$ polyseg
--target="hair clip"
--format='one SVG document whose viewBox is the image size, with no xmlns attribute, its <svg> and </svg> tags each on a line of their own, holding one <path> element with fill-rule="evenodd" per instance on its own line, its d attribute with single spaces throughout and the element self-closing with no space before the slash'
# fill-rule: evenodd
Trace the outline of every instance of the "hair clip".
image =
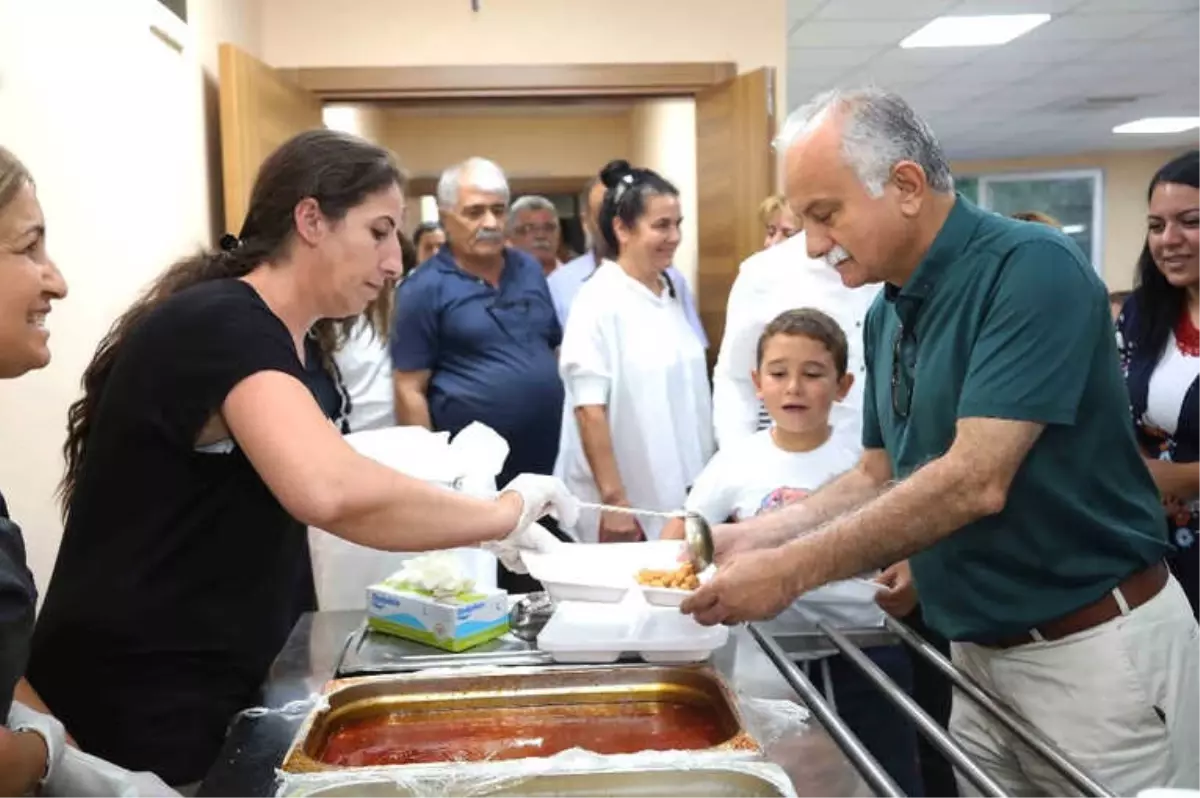
<svg viewBox="0 0 1200 798">
<path fill-rule="evenodd" d="M 228 252 L 232 252 L 236 250 L 242 245 L 242 241 L 237 237 L 231 234 L 227 233 L 220 238 L 219 243 L 221 250 Z"/>
<path fill-rule="evenodd" d="M 624 175 L 613 189 L 613 200 L 614 204 L 619 203 L 628 190 L 634 186 L 635 180 L 635 175 L 631 172 Z"/>
</svg>

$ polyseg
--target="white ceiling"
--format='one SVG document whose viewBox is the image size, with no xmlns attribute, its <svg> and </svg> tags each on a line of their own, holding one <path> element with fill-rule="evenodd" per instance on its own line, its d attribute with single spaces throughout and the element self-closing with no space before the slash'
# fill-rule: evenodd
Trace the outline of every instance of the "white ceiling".
<svg viewBox="0 0 1200 798">
<path fill-rule="evenodd" d="M 1197 131 L 1171 135 L 1119 136 L 1111 132 L 1114 125 L 1148 116 L 1199 116 L 1200 110 L 1200 0 L 789 0 L 788 106 L 793 109 L 826 88 L 874 84 L 900 93 L 926 118 L 953 159 L 1056 154 L 1095 150 L 1152 148 L 1196 143 Z M 1052 13 L 1052 20 L 1006 45 L 974 48 L 900 49 L 898 43 L 937 15 Z"/>
</svg>

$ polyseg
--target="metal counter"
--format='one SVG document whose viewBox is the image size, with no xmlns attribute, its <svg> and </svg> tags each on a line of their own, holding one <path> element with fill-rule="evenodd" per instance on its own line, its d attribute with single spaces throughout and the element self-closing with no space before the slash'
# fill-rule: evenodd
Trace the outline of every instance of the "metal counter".
<svg viewBox="0 0 1200 798">
<path fill-rule="evenodd" d="M 294 713 L 253 711 L 240 714 L 232 723 L 224 745 L 197 794 L 203 796 L 269 796 L 275 793 L 275 768 L 279 766 L 308 709 Z M 272 666 L 263 689 L 264 707 L 278 710 L 293 701 L 301 701 L 320 691 L 326 682 L 333 678 L 351 637 L 364 621 L 362 611 L 309 613 L 301 618 Z M 814 716 L 803 732 L 767 746 L 765 757 L 787 771 L 799 796 L 868 796 L 874 794 L 862 776 L 821 723 Z M 736 692 L 749 697 L 788 700 L 803 705 L 802 701 L 746 628 L 733 628 L 728 645 L 715 653 L 711 664 L 724 675 Z M 508 641 L 502 646 L 519 654 L 522 645 Z M 442 659 L 435 650 L 413 645 L 414 653 L 423 651 Z"/>
</svg>

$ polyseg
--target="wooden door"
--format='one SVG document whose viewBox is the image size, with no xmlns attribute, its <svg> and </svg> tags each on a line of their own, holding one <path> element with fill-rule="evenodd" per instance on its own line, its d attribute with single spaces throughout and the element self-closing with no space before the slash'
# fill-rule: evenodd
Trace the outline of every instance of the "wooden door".
<svg viewBox="0 0 1200 798">
<path fill-rule="evenodd" d="M 295 134 L 322 126 L 322 103 L 316 96 L 294 85 L 280 73 L 230 44 L 221 44 L 219 48 L 219 101 L 226 231 L 238 235 L 244 219 L 257 170 L 268 155 Z"/>
<path fill-rule="evenodd" d="M 700 315 L 710 343 L 709 353 L 710 367 L 715 361 L 724 329 L 727 300 L 741 261 L 761 248 L 764 234 L 757 212 L 761 201 L 775 191 L 774 154 L 770 144 L 775 133 L 774 107 L 774 70 L 765 68 L 739 76 L 696 95 L 698 202 L 698 299 Z"/>
</svg>

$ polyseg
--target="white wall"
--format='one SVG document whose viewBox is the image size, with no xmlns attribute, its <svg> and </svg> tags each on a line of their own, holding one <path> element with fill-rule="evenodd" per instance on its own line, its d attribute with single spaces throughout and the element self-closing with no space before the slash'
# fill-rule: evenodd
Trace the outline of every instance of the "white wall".
<svg viewBox="0 0 1200 798">
<path fill-rule="evenodd" d="M 697 271 L 698 267 L 696 118 L 695 100 L 691 98 L 663 98 L 640 101 L 634 106 L 630 120 L 632 165 L 656 170 L 679 188 L 683 215 L 682 240 L 674 264 L 688 280 L 694 294 L 698 291 Z"/>
<path fill-rule="evenodd" d="M 174 259 L 210 241 L 221 214 L 219 176 L 214 87 L 217 41 L 227 40 L 257 51 L 256 11 L 241 0 L 193 1 L 191 25 L 183 26 L 154 0 L 38 0 L 0 3 L 0 142 L 17 154 L 33 172 L 47 220 L 49 250 L 68 281 L 70 294 L 49 317 L 53 360 L 48 368 L 0 386 L 0 486 L 25 534 L 31 568 L 42 592 L 47 586 L 62 533 L 53 493 L 62 472 L 61 453 L 68 406 L 77 396 L 80 377 L 102 334 L 150 279 Z M 151 33 L 151 24 L 168 31 L 184 46 L 181 54 Z"/>
<path fill-rule="evenodd" d="M 388 116 L 386 110 L 376 105 L 341 103 L 328 103 L 323 108 L 323 122 L 326 127 L 359 136 L 377 144 L 387 145 L 388 127 Z"/>
<path fill-rule="evenodd" d="M 263 59 L 274 67 L 607 63 L 734 62 L 743 73 L 767 66 L 775 67 L 777 108 L 786 107 L 788 0 L 481 0 L 479 12 L 473 12 L 467 0 L 259 0 L 262 8 Z"/>
</svg>

